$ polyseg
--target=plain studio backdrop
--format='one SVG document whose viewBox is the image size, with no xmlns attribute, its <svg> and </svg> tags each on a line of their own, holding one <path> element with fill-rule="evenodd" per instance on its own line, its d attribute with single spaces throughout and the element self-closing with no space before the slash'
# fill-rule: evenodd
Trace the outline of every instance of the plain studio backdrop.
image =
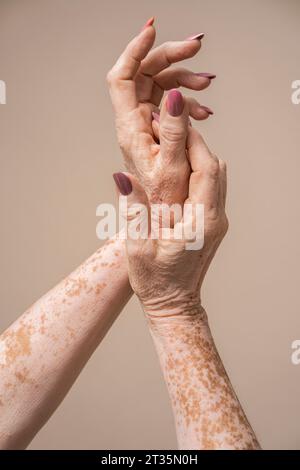
<svg viewBox="0 0 300 470">
<path fill-rule="evenodd" d="M 299 149 L 300 107 L 291 102 L 292 82 L 300 78 L 300 0 L 190 0 L 180 1 L 23 0 L 0 0 L 0 77 L 7 85 L 7 104 L 0 105 L 1 205 L 1 304 L 0 325 L 2 331 L 31 304 L 76 267 L 103 243 L 96 238 L 96 208 L 100 202 L 117 202 L 111 173 L 124 168 L 115 135 L 112 109 L 105 80 L 106 74 L 126 44 L 152 15 L 156 16 L 157 44 L 186 37 L 199 32 L 205 33 L 200 53 L 184 64 L 196 72 L 213 72 L 218 76 L 208 89 L 197 96 L 201 103 L 212 107 L 215 114 L 205 122 L 195 124 L 218 156 L 227 161 L 229 182 L 228 207 L 230 230 L 209 271 L 203 290 L 203 303 L 207 310 L 216 343 L 241 402 L 264 448 L 300 449 L 300 367 L 291 363 L 291 343 L 300 337 L 299 257 L 300 223 L 299 187 L 300 161 Z M 155 352 L 138 302 L 134 299 L 128 304 L 59 408 L 31 444 L 31 449 L 175 449 L 176 443 L 172 415 Z"/>
</svg>

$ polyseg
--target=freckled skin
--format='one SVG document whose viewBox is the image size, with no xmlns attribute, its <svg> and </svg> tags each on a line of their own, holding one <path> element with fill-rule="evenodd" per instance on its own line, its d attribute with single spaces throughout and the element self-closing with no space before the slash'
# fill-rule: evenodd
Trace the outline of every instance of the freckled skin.
<svg viewBox="0 0 300 470">
<path fill-rule="evenodd" d="M 187 200 L 204 204 L 205 210 L 205 239 L 209 241 L 205 249 L 187 253 L 178 243 L 142 241 L 127 241 L 129 276 L 132 287 L 139 298 L 146 314 L 168 386 L 174 411 L 179 444 L 182 449 L 249 448 L 259 447 L 255 437 L 230 384 L 211 337 L 200 303 L 200 288 L 206 272 L 226 229 L 227 221 L 225 213 L 226 187 L 226 166 L 211 153 L 202 138 L 193 127 L 188 125 L 188 115 L 185 111 L 170 120 L 165 104 L 166 100 L 160 103 L 165 87 L 157 82 L 157 77 L 174 62 L 194 55 L 198 51 L 188 51 L 190 47 L 201 47 L 201 41 L 185 41 L 184 52 L 179 49 L 174 56 L 160 45 L 159 55 L 152 50 L 149 69 L 149 52 L 154 42 L 155 30 L 150 26 L 132 40 L 107 76 L 116 118 L 117 135 L 127 169 L 131 174 L 133 191 L 127 199 L 131 199 L 139 181 L 139 189 L 135 196 L 144 194 L 144 199 L 134 201 L 145 203 L 161 202 L 182 204 Z M 150 113 L 154 103 L 160 107 L 159 123 L 151 120 Z"/>
<path fill-rule="evenodd" d="M 215 217 L 206 209 L 205 222 L 205 240 L 202 250 L 188 251 L 181 240 L 155 240 L 147 239 L 139 241 L 127 239 L 127 250 L 129 261 L 129 277 L 134 291 L 141 301 L 158 354 L 169 392 L 174 414 L 178 441 L 180 449 L 234 449 L 238 450 L 259 449 L 259 444 L 230 383 L 211 336 L 205 313 L 201 305 L 201 285 L 210 263 L 228 227 L 223 228 L 224 208 L 220 205 L 220 217 Z"/>
<path fill-rule="evenodd" d="M 124 241 L 115 239 L 111 239 L 75 271 L 37 302 L 10 326 L 0 337 L 0 449 L 24 449 L 51 415 L 62 400 L 85 364 L 133 293 L 129 284 L 125 258 Z"/>
<path fill-rule="evenodd" d="M 193 238 L 159 237 L 154 240 L 150 237 L 137 240 L 129 236 L 126 241 L 130 282 L 143 307 L 158 354 L 169 392 L 174 413 L 178 441 L 180 449 L 259 449 L 259 444 L 231 385 L 211 336 L 206 316 L 201 303 L 201 288 L 204 278 L 216 251 L 227 231 L 228 222 L 225 210 L 226 196 L 226 165 L 212 154 L 197 131 L 191 127 L 188 131 L 187 149 L 192 171 L 190 179 L 188 197 L 185 203 L 192 204 L 199 203 L 204 205 L 204 239 L 200 247 L 192 251 L 186 248 L 186 242 Z M 127 197 L 127 222 L 130 227 L 134 218 L 130 209 L 136 203 L 150 204 L 148 196 L 139 182 L 134 176 L 127 174 L 131 181 L 133 190 Z M 175 223 L 175 229 L 185 224 L 191 226 L 196 225 L 195 210 L 190 212 L 190 217 L 183 217 Z"/>
<path fill-rule="evenodd" d="M 0 337 L 0 393 L 2 409 L 0 415 L 0 447 L 5 448 L 24 448 L 58 405 L 85 363 L 131 294 L 122 247 L 112 240 L 67 279 L 39 301 Z M 181 448 L 252 448 L 258 444 L 236 398 L 214 346 L 202 310 L 194 311 L 197 299 L 193 292 L 203 279 L 196 277 L 196 285 L 184 286 L 183 272 L 191 285 L 192 260 L 178 258 L 174 252 L 170 278 L 164 259 L 160 259 L 163 268 L 160 273 L 156 262 L 148 264 L 140 257 L 138 263 L 130 265 L 131 282 L 145 306 L 153 338 L 158 350 L 173 405 L 179 442 Z M 159 105 L 165 87 L 144 70 L 136 71 L 139 59 L 145 67 L 145 57 L 154 43 L 155 31 L 150 25 L 134 39 L 108 76 L 116 117 L 117 132 L 127 168 L 140 179 L 151 202 L 183 203 L 187 195 L 192 162 L 186 159 L 185 138 L 192 128 L 188 129 L 188 105 L 184 112 L 186 128 L 182 126 L 179 134 L 173 117 L 167 126 L 160 128 L 150 123 L 154 100 Z M 183 46 L 170 58 L 173 62 L 192 57 L 200 49 L 201 41 L 183 41 Z M 165 56 L 161 71 L 171 63 L 166 44 L 161 54 L 150 62 L 155 69 Z M 185 305 L 181 316 L 173 316 L 179 300 Z M 161 136 L 168 150 L 164 155 L 158 142 Z M 199 264 L 203 262 L 202 254 L 190 257 Z M 172 274 L 182 285 L 172 286 Z M 161 113 L 160 123 L 167 122 L 166 113 Z M 152 317 L 157 309 L 164 317 Z M 124 88 L 124 77 L 129 72 L 132 80 L 127 79 Z M 135 95 L 137 106 L 132 105 L 132 94 Z M 198 186 L 198 181 L 194 179 L 191 186 Z M 131 106 L 124 106 L 129 97 Z M 208 80 L 200 89 L 210 85 Z M 207 258 L 215 253 L 213 247 Z M 216 175 L 211 171 L 213 181 Z"/>
<path fill-rule="evenodd" d="M 179 445 L 180 449 L 223 449 L 246 450 L 259 449 L 259 444 L 237 398 L 218 354 L 212 338 L 204 310 L 199 309 L 190 315 L 163 318 L 148 316 L 148 323 L 158 354 L 169 392 L 174 414 Z"/>
</svg>

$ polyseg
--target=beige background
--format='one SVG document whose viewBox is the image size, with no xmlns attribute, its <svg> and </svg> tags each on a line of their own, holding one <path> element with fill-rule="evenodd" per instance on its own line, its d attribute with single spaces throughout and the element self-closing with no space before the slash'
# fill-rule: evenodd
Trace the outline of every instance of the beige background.
<svg viewBox="0 0 300 470">
<path fill-rule="evenodd" d="M 2 331 L 30 304 L 74 268 L 97 247 L 95 210 L 98 203 L 116 201 L 111 173 L 123 167 L 113 128 L 113 116 L 105 82 L 106 73 L 126 43 L 152 14 L 156 15 L 157 43 L 170 39 L 179 39 L 198 32 L 206 32 L 202 52 L 188 63 L 193 70 L 215 72 L 218 78 L 198 99 L 215 110 L 215 116 L 198 125 L 214 151 L 228 163 L 230 183 L 228 209 L 231 225 L 230 231 L 207 277 L 204 292 L 204 303 L 210 316 L 216 342 L 240 398 L 263 446 L 267 448 L 300 449 L 300 366 L 291 365 L 291 342 L 300 337 L 299 254 L 300 226 L 299 217 L 300 202 L 299 193 L 300 160 L 299 149 L 300 106 L 291 104 L 291 82 L 300 78 L 300 0 L 157 1 L 37 0 L 0 0 L 0 78 L 7 83 L 7 105 L 0 105 L 1 205 L 1 305 L 0 324 Z M 167 396 L 154 351 L 137 302 L 133 300 L 128 305 L 58 410 L 32 443 L 32 449 L 78 448 L 135 449 L 176 448 L 175 435 Z"/>
</svg>

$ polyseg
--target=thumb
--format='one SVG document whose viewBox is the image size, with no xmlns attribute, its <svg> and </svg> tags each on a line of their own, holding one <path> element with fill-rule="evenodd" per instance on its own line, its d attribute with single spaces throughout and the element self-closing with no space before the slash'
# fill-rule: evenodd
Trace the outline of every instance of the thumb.
<svg viewBox="0 0 300 470">
<path fill-rule="evenodd" d="M 174 89 L 169 92 L 165 100 L 164 100 L 160 114 L 159 123 L 159 132 L 161 155 L 165 163 L 168 163 L 186 159 L 186 142 L 189 124 L 189 110 L 185 99 L 178 90 Z"/>
<path fill-rule="evenodd" d="M 119 202 L 119 207 L 121 215 L 125 222 L 125 226 L 127 238 L 132 240 L 143 239 L 147 239 L 151 228 L 150 225 L 150 207 L 147 195 L 137 178 L 128 173 L 122 172 L 112 174 L 120 195 Z"/>
</svg>

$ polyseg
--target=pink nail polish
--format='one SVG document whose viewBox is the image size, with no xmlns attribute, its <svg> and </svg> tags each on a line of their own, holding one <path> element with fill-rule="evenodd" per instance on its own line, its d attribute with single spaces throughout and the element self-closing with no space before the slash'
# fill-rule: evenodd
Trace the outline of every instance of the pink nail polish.
<svg viewBox="0 0 300 470">
<path fill-rule="evenodd" d="M 199 106 L 210 115 L 212 115 L 215 113 L 208 107 L 203 105 Z"/>
<path fill-rule="evenodd" d="M 154 121 L 159 122 L 160 120 L 160 115 L 158 113 L 154 112 L 152 112 L 152 116 L 153 120 L 156 120 Z"/>
<path fill-rule="evenodd" d="M 212 79 L 216 78 L 216 75 L 211 73 L 207 73 L 201 72 L 203 73 L 196 73 L 194 74 L 200 77 Z"/>
<path fill-rule="evenodd" d="M 166 106 L 167 110 L 171 116 L 175 116 L 173 117 L 179 116 L 182 114 L 184 106 L 184 102 L 182 94 L 176 89 L 174 89 L 169 91 L 167 98 Z"/>
<path fill-rule="evenodd" d="M 190 41 L 195 40 L 199 40 L 200 42 L 203 38 L 204 36 L 204 33 L 200 33 L 195 35 L 194 35 L 187 38 L 184 40 Z"/>
<path fill-rule="evenodd" d="M 122 195 L 129 195 L 132 191 L 132 185 L 130 179 L 124 173 L 120 172 L 113 174 L 113 177 L 117 186 L 119 190 Z"/>
<path fill-rule="evenodd" d="M 142 31 L 150 26 L 152 26 L 154 22 L 155 18 L 154 17 L 150 17 L 152 18 L 148 18 L 150 19 L 146 22 L 141 31 Z"/>
</svg>

